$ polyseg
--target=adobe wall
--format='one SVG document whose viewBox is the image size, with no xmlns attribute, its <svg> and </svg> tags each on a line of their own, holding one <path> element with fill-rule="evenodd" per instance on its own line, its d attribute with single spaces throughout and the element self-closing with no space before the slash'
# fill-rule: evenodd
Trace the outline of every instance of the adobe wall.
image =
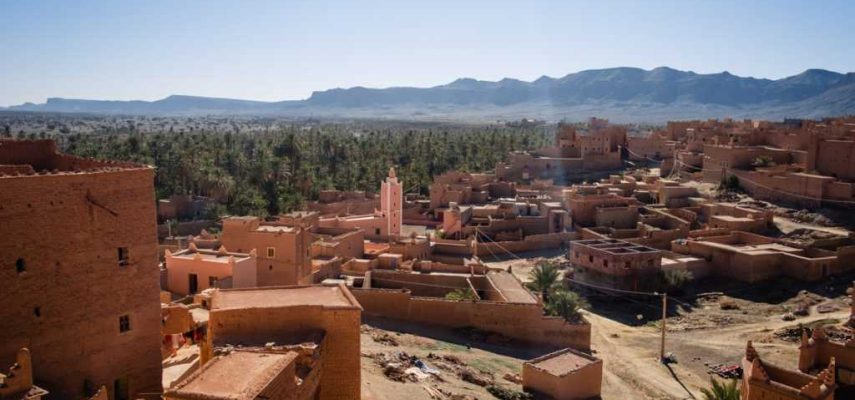
<svg viewBox="0 0 855 400">
<path fill-rule="evenodd" d="M 595 220 L 596 226 L 600 226 L 620 228 L 634 228 L 639 217 L 637 206 L 628 206 L 624 207 L 601 207 L 596 209 Z"/>
<path fill-rule="evenodd" d="M 335 257 L 337 256 L 345 259 L 354 258 L 361 258 L 364 253 L 364 240 L 365 236 L 364 231 L 360 230 L 345 232 L 337 232 L 338 228 L 318 228 L 318 233 L 324 235 L 335 235 L 331 238 L 323 240 L 327 243 L 321 244 L 314 242 L 311 247 L 311 253 L 312 257 L 321 256 Z M 316 239 L 318 235 L 313 235 Z"/>
<path fill-rule="evenodd" d="M 374 270 L 370 275 L 370 280 L 367 279 L 369 275 L 366 275 L 367 288 L 380 288 L 397 289 L 405 287 L 417 296 L 442 297 L 456 289 L 464 289 L 469 287 L 466 275 L 416 274 L 405 272 L 383 271 Z"/>
<path fill-rule="evenodd" d="M 31 349 L 36 382 L 58 398 L 83 398 L 84 381 L 91 381 L 93 389 L 105 384 L 111 388 L 114 380 L 124 376 L 129 378 L 131 394 L 159 391 L 161 385 L 159 279 L 153 168 L 138 168 L 105 172 L 67 173 L 18 177 L 0 177 L 0 256 L 0 281 L 3 285 L 0 295 L 0 322 L 0 365 L 12 364 L 20 347 Z M 131 332 L 119 333 L 119 316 L 130 315 Z M 127 265 L 119 266 L 118 250 L 121 246 L 128 249 L 129 259 Z M 26 272 L 15 272 L 18 258 L 24 261 Z"/>
<path fill-rule="evenodd" d="M 524 390 L 547 395 L 556 400 L 578 400 L 596 398 L 601 394 L 603 360 L 598 360 L 593 363 L 564 375 L 556 375 L 545 370 L 537 367 L 530 362 L 523 363 L 522 377 Z"/>
<path fill-rule="evenodd" d="M 257 271 L 257 266 L 255 258 L 237 259 L 233 265 L 228 262 L 218 262 L 166 256 L 167 278 L 167 290 L 183 296 L 193 294 L 189 292 L 189 274 L 197 274 L 197 293 L 211 287 L 209 283 L 211 277 L 220 280 L 233 276 L 235 270 L 244 272 L 238 277 L 236 287 L 253 287 L 257 285 L 256 275 Z"/>
<path fill-rule="evenodd" d="M 325 331 L 324 352 L 321 368 L 323 372 L 320 381 L 319 400 L 351 400 L 360 398 L 361 367 L 360 362 L 360 331 L 361 315 L 358 309 L 324 307 L 320 306 L 293 306 L 278 308 L 249 308 L 226 310 L 212 308 L 210 315 L 208 334 L 213 345 L 240 344 L 263 345 L 291 332 L 319 329 Z"/>
<path fill-rule="evenodd" d="M 174 236 L 199 235 L 202 230 L 210 228 L 216 225 L 216 221 L 212 220 L 197 220 L 193 221 L 178 222 L 177 229 L 170 233 Z M 168 237 L 169 233 L 169 227 L 165 224 L 159 224 L 157 227 L 158 238 L 162 239 Z"/>
<path fill-rule="evenodd" d="M 819 207 L 824 196 L 824 186 L 834 178 L 812 175 L 791 173 L 784 175 L 769 176 L 755 171 L 746 171 L 730 170 L 729 174 L 738 177 L 740 187 L 756 198 L 776 202 L 785 202 L 809 208 Z"/>
<path fill-rule="evenodd" d="M 366 314 L 387 317 L 421 323 L 440 325 L 453 328 L 470 327 L 501 334 L 510 338 L 529 343 L 557 348 L 567 347 L 585 351 L 590 350 L 590 324 L 571 324 L 561 318 L 544 316 L 541 307 L 536 304 L 519 304 L 484 301 L 455 301 L 442 299 L 411 296 L 409 291 L 400 289 L 360 289 L 354 288 L 350 290 L 363 307 Z"/>
<path fill-rule="evenodd" d="M 259 232 L 255 230 L 260 221 L 247 218 L 235 218 L 223 220 L 223 231 L 220 236 L 222 245 L 230 251 L 246 253 L 256 249 L 257 259 L 257 284 L 261 286 L 294 285 L 305 279 L 311 272 L 310 252 L 312 237 L 306 229 L 296 228 L 296 232 Z M 274 258 L 267 257 L 267 247 L 275 248 Z"/>
<path fill-rule="evenodd" d="M 821 140 L 817 144 L 816 170 L 822 174 L 845 180 L 851 180 L 855 179 L 855 142 L 848 140 Z"/>
</svg>

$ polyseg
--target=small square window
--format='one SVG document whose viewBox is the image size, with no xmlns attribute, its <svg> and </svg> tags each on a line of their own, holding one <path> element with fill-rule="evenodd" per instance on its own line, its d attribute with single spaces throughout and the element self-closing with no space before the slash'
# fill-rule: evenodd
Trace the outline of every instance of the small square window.
<svg viewBox="0 0 855 400">
<path fill-rule="evenodd" d="M 121 267 L 122 266 L 128 265 L 129 261 L 129 251 L 127 247 L 119 247 L 117 250 L 118 263 Z"/>
<path fill-rule="evenodd" d="M 18 258 L 15 263 L 16 267 L 16 271 L 19 275 L 20 274 L 26 271 L 26 264 L 23 258 Z"/>
<path fill-rule="evenodd" d="M 130 316 L 128 315 L 123 315 L 119 317 L 119 327 L 120 333 L 124 333 L 130 331 L 131 329 L 130 320 Z"/>
<path fill-rule="evenodd" d="M 266 250 L 267 258 L 275 258 L 275 254 L 276 250 L 275 247 L 267 247 Z"/>
</svg>

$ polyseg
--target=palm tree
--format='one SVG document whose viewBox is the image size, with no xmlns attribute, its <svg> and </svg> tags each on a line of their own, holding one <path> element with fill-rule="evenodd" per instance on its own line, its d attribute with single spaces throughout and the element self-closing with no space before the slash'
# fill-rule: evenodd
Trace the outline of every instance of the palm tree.
<svg viewBox="0 0 855 400">
<path fill-rule="evenodd" d="M 566 321 L 571 321 L 578 320 L 580 315 L 579 311 L 583 308 L 588 307 L 588 303 L 580 296 L 575 292 L 564 290 L 556 290 L 550 294 L 549 301 L 546 307 L 546 312 L 550 315 L 563 317 Z"/>
<path fill-rule="evenodd" d="M 555 288 L 560 274 L 558 267 L 554 263 L 547 261 L 541 261 L 529 272 L 529 277 L 531 281 L 526 284 L 529 289 L 540 293 L 544 304 L 548 301 L 550 291 Z"/>
<path fill-rule="evenodd" d="M 445 299 L 450 300 L 476 300 L 477 298 L 475 293 L 469 287 L 464 289 L 456 289 L 453 291 L 446 294 Z"/>
<path fill-rule="evenodd" d="M 701 391 L 704 397 L 704 400 L 740 400 L 740 391 L 737 380 L 720 381 L 715 379 L 711 379 L 711 388 L 701 388 Z"/>
</svg>

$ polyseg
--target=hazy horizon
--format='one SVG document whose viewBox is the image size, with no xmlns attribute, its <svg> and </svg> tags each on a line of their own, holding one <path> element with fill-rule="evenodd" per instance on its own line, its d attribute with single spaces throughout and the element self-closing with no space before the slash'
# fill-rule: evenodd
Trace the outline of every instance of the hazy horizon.
<svg viewBox="0 0 855 400">
<path fill-rule="evenodd" d="M 652 5 L 615 0 L 598 4 L 537 2 L 530 4 L 484 2 L 457 4 L 446 2 L 408 5 L 382 1 L 356 4 L 329 2 L 244 2 L 237 5 L 223 2 L 50 2 L 0 4 L 0 10 L 8 19 L 0 28 L 0 50 L 9 58 L 0 75 L 0 106 L 43 102 L 49 97 L 120 100 L 156 100 L 175 94 L 269 101 L 305 99 L 314 91 L 343 87 L 438 86 L 462 77 L 494 81 L 509 78 L 531 81 L 543 75 L 557 77 L 584 70 L 625 66 L 649 69 L 662 66 L 704 74 L 726 71 L 739 76 L 778 79 L 815 67 L 844 73 L 855 71 L 848 22 L 855 15 L 853 2 L 832 1 L 819 8 L 806 1 L 765 1 L 746 4 L 730 1 L 712 3 L 667 1 Z"/>
</svg>

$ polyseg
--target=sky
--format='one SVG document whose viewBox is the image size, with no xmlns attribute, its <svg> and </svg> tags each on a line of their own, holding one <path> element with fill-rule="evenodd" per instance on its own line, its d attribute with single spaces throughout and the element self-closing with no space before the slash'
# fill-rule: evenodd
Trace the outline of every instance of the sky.
<svg viewBox="0 0 855 400">
<path fill-rule="evenodd" d="M 649 69 L 665 66 L 702 73 L 729 72 L 736 75 L 775 79 L 797 74 L 811 67 L 844 72 L 855 72 L 855 1 L 733 1 L 729 0 L 707 1 L 505 1 L 501 0 L 361 1 L 155 1 L 26 1 L 0 0 L 0 106 L 44 101 L 49 97 L 127 100 L 154 100 L 177 94 L 275 101 L 305 99 L 313 92 L 338 87 L 435 86 L 463 77 L 495 81 L 507 77 L 531 81 L 543 75 L 558 77 L 580 70 L 627 66 Z"/>
</svg>

